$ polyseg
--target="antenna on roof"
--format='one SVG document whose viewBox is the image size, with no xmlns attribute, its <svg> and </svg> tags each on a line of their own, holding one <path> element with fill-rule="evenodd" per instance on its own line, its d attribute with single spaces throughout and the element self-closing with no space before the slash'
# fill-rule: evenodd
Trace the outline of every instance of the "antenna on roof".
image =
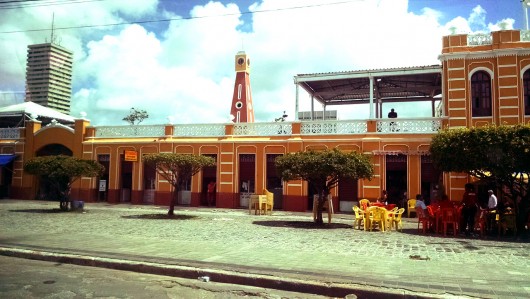
<svg viewBox="0 0 530 299">
<path fill-rule="evenodd" d="M 60 41 L 58 43 L 57 38 L 57 36 L 55 36 L 54 31 L 55 30 L 54 23 L 54 12 L 52 15 L 52 21 L 51 32 L 50 43 L 52 43 L 58 45 L 59 45 Z"/>
</svg>

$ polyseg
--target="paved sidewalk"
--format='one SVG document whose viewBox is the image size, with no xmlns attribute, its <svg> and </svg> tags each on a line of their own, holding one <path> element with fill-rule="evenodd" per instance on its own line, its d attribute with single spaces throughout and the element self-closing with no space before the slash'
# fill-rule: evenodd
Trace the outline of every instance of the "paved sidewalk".
<svg viewBox="0 0 530 299">
<path fill-rule="evenodd" d="M 166 274 L 194 278 L 207 274 L 212 281 L 236 283 L 302 291 L 338 297 L 354 294 L 361 298 L 468 298 L 530 298 L 530 242 L 517 242 L 510 238 L 486 240 L 468 238 L 418 234 L 416 219 L 405 219 L 403 232 L 366 232 L 352 228 L 353 214 L 336 214 L 331 227 L 324 229 L 307 228 L 304 224 L 311 221 L 311 214 L 275 211 L 272 216 L 248 215 L 248 210 L 178 207 L 175 219 L 165 219 L 167 207 L 121 205 L 111 205 L 104 203 L 86 203 L 84 213 L 60 213 L 57 202 L 0 200 L 0 254 L 56 261 L 117 268 L 157 274 Z"/>
</svg>

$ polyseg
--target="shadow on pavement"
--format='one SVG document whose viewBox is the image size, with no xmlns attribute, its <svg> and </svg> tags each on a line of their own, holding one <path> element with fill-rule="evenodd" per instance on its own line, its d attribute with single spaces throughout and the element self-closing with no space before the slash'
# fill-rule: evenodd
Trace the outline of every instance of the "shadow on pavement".
<svg viewBox="0 0 530 299">
<path fill-rule="evenodd" d="M 131 219 L 144 219 L 163 220 L 190 220 L 195 218 L 199 218 L 196 216 L 185 215 L 181 215 L 155 214 L 144 214 L 140 215 L 135 215 L 121 216 L 122 218 Z"/>
<path fill-rule="evenodd" d="M 320 225 L 310 221 L 254 221 L 253 224 L 258 225 L 272 227 L 287 227 L 291 228 L 312 229 L 350 229 L 353 227 L 347 224 L 337 223 L 326 224 L 326 223 Z"/>
<path fill-rule="evenodd" d="M 56 208 L 58 209 L 53 208 L 55 209 L 25 209 L 11 210 L 8 211 L 12 212 L 31 213 L 41 213 L 45 214 L 50 213 L 69 213 L 66 211 L 61 211 L 63 210 Z"/>
</svg>

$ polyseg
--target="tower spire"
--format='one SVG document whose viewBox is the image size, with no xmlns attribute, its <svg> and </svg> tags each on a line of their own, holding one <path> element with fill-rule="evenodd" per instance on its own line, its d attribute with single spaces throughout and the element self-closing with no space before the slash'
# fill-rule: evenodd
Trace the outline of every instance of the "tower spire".
<svg viewBox="0 0 530 299">
<path fill-rule="evenodd" d="M 236 123 L 245 122 L 254 122 L 254 115 L 250 82 L 250 60 L 244 51 L 239 51 L 235 57 L 235 65 L 236 77 L 231 109 L 231 115 L 232 121 Z"/>
</svg>

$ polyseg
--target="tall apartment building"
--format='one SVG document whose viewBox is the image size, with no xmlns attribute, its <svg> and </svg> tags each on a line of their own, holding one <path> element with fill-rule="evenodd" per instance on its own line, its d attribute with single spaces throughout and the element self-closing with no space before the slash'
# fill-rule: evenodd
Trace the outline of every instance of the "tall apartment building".
<svg viewBox="0 0 530 299">
<path fill-rule="evenodd" d="M 73 52 L 53 43 L 45 43 L 43 44 L 37 44 L 28 46 L 26 77 L 26 101 L 30 101 L 59 111 L 66 114 L 70 114 L 70 104 L 72 89 L 71 79 L 72 75 Z"/>
</svg>

